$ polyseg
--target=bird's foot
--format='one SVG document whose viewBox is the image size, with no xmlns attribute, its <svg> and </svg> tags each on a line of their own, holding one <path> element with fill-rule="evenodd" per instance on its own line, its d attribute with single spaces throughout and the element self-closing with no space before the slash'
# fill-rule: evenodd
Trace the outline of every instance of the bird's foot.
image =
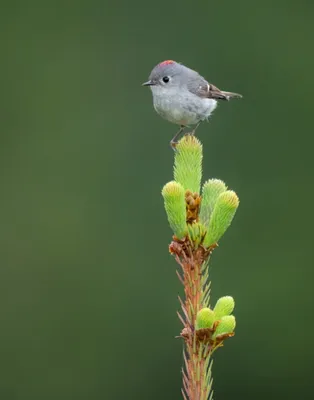
<svg viewBox="0 0 314 400">
<path fill-rule="evenodd" d="M 184 129 L 184 127 L 185 126 L 181 125 L 179 130 L 176 134 L 172 139 L 170 143 L 170 146 L 175 150 L 176 147 L 178 143 L 177 139 L 180 135 Z"/>
<path fill-rule="evenodd" d="M 176 147 L 178 143 L 179 142 L 172 139 L 170 142 L 170 145 L 173 150 L 176 151 Z"/>
</svg>

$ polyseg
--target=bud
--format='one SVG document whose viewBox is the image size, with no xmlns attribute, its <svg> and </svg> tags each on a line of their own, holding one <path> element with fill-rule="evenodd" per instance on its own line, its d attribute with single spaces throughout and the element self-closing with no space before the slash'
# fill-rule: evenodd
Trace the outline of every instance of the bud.
<svg viewBox="0 0 314 400">
<path fill-rule="evenodd" d="M 203 225 L 198 223 L 193 223 L 191 224 L 187 224 L 188 232 L 188 234 L 191 240 L 194 244 L 195 248 L 197 248 L 201 242 L 202 239 L 206 231 Z"/>
<path fill-rule="evenodd" d="M 232 221 L 236 211 L 239 205 L 239 200 L 235 192 L 229 190 L 220 194 L 218 197 L 212 213 L 208 227 L 207 233 L 204 240 L 204 246 L 208 247 L 213 244 L 214 244 L 221 238 L 228 228 Z"/>
<path fill-rule="evenodd" d="M 211 328 L 214 322 L 215 318 L 214 311 L 208 308 L 203 308 L 197 313 L 196 320 L 196 330 L 207 328 Z"/>
<path fill-rule="evenodd" d="M 215 204 L 219 195 L 227 190 L 227 188 L 224 182 L 220 180 L 216 179 L 210 179 L 204 183 L 202 191 L 202 198 L 200 214 L 200 220 L 204 225 L 208 226 L 211 214 L 212 214 Z"/>
<path fill-rule="evenodd" d="M 185 135 L 179 142 L 176 147 L 174 169 L 174 179 L 182 185 L 184 189 L 199 193 L 202 173 L 202 145 L 198 139 L 194 136 L 190 135 Z"/>
<path fill-rule="evenodd" d="M 186 216 L 186 212 L 185 191 L 182 185 L 174 181 L 171 181 L 164 186 L 162 190 L 162 195 L 164 199 L 164 204 L 170 226 L 176 236 L 180 239 L 184 238 L 187 234 Z"/>
<path fill-rule="evenodd" d="M 212 338 L 214 340 L 219 336 L 225 334 L 229 334 L 233 333 L 234 330 L 236 325 L 236 321 L 234 316 L 232 315 L 228 315 L 230 316 L 225 316 L 221 318 L 220 322 L 213 335 Z"/>
<path fill-rule="evenodd" d="M 226 296 L 219 298 L 214 308 L 215 318 L 215 320 L 219 320 L 223 317 L 231 314 L 234 308 L 235 304 L 234 299 L 230 296 Z"/>
</svg>

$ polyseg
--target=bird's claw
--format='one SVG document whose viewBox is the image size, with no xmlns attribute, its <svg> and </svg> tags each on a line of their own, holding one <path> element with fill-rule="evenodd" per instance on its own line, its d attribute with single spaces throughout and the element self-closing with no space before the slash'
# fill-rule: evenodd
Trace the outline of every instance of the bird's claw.
<svg viewBox="0 0 314 400">
<path fill-rule="evenodd" d="M 179 142 L 175 141 L 171 140 L 170 143 L 171 148 L 175 151 L 176 151 L 176 147 L 178 143 Z"/>
</svg>

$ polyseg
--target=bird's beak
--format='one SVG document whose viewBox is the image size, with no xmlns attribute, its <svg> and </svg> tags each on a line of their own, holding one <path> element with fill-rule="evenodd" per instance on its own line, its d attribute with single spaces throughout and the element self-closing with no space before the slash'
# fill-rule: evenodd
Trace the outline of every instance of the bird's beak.
<svg viewBox="0 0 314 400">
<path fill-rule="evenodd" d="M 152 86 L 156 84 L 152 81 L 150 80 L 148 81 L 143 83 L 142 86 Z"/>
</svg>

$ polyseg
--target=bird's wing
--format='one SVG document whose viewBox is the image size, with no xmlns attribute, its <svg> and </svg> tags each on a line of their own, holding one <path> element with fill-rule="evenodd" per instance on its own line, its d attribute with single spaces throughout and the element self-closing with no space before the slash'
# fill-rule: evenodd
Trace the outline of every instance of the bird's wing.
<svg viewBox="0 0 314 400">
<path fill-rule="evenodd" d="M 240 98 L 243 96 L 242 95 L 235 93 L 222 91 L 218 88 L 212 84 L 208 83 L 204 78 L 199 79 L 191 80 L 188 84 L 188 90 L 198 96 L 202 98 L 206 98 L 220 100 L 228 100 L 231 98 Z"/>
</svg>

